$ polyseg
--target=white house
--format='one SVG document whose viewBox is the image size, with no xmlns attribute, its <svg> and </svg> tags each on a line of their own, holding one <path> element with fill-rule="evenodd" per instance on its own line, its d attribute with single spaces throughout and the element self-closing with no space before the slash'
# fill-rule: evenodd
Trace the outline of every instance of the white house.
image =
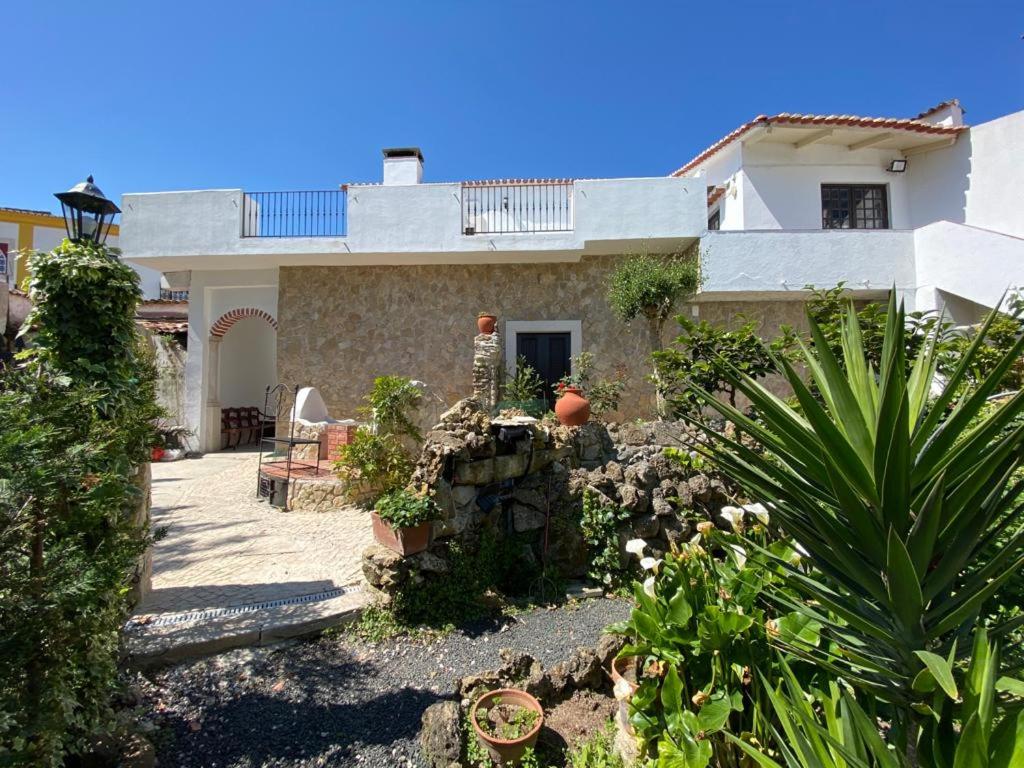
<svg viewBox="0 0 1024 768">
<path fill-rule="evenodd" d="M 278 382 L 318 386 L 334 416 L 351 416 L 375 376 L 394 373 L 423 380 L 446 402 L 466 394 L 475 314 L 483 309 L 499 315 L 509 367 L 523 354 L 550 380 L 569 369 L 569 356 L 585 349 L 595 352 L 598 372 L 621 375 L 629 388 L 621 415 L 634 417 L 647 411 L 652 391 L 645 380 L 647 339 L 612 316 L 604 299 L 607 276 L 621 254 L 643 250 L 668 253 L 700 247 L 704 286 L 688 312 L 726 323 L 740 312 L 760 318 L 765 334 L 800 320 L 806 284 L 827 287 L 843 280 L 858 297 L 881 298 L 894 286 L 912 309 L 946 308 L 957 321 L 971 321 L 1010 285 L 1024 284 L 1024 111 L 969 129 L 955 100 L 910 119 L 779 114 L 758 117 L 729 134 L 668 177 L 639 179 L 523 180 L 424 183 L 424 155 L 416 148 L 385 149 L 381 184 L 349 185 L 320 192 L 250 192 L 234 189 L 124 195 L 121 246 L 128 261 L 161 271 L 171 288 L 189 291 L 187 414 L 203 451 L 220 446 L 220 408 L 261 404 L 265 386 Z"/>
</svg>

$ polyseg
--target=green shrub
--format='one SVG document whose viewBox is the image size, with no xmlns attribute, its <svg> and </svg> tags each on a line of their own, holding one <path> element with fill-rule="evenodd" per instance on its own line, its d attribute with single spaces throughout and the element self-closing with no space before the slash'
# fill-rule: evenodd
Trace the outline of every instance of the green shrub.
<svg viewBox="0 0 1024 768">
<path fill-rule="evenodd" d="M 439 518 L 439 511 L 436 505 L 429 496 L 417 494 L 405 489 L 400 489 L 386 494 L 377 500 L 374 508 L 381 520 L 393 528 L 411 528 Z"/>
<path fill-rule="evenodd" d="M 401 488 L 407 484 L 413 469 L 413 462 L 399 438 L 392 434 L 376 434 L 367 427 L 359 427 L 350 443 L 339 448 L 334 466 L 336 474 L 346 483 L 346 491 L 351 498 L 358 499 L 368 495 L 374 499 L 382 495 Z"/>
<path fill-rule="evenodd" d="M 700 265 L 698 259 L 686 254 L 676 254 L 665 256 L 641 253 L 625 257 L 616 267 L 610 278 L 607 297 L 611 309 L 624 322 L 628 323 L 638 317 L 644 317 L 648 325 L 649 350 L 652 354 L 662 348 L 662 335 L 664 324 L 677 304 L 692 297 L 700 287 Z M 657 393 L 657 413 L 661 418 L 667 414 L 658 379 L 658 371 L 655 366 L 653 374 Z"/>
<path fill-rule="evenodd" d="M 137 474 L 156 441 L 155 371 L 146 345 L 138 338 L 133 316 L 140 296 L 137 274 L 103 246 L 65 243 L 50 253 L 32 253 L 29 258 L 35 346 L 22 357 L 22 366 L 0 372 L 0 589 L 0 764 L 63 765 L 65 754 L 81 751 L 90 737 L 109 726 L 112 719 L 111 696 L 116 691 L 119 630 L 129 609 L 129 581 L 151 537 L 136 515 L 143 498 Z"/>
<path fill-rule="evenodd" d="M 655 352 L 653 356 L 658 374 L 657 382 L 673 416 L 700 419 L 702 410 L 701 400 L 693 393 L 692 387 L 716 394 L 725 394 L 731 405 L 735 405 L 736 390 L 734 385 L 720 374 L 716 361 L 721 361 L 755 379 L 761 378 L 777 370 L 772 356 L 757 334 L 757 323 L 751 319 L 732 331 L 717 327 L 705 321 L 695 322 L 680 314 L 676 319 L 682 331 L 669 348 Z"/>
<path fill-rule="evenodd" d="M 603 504 L 595 493 L 588 488 L 584 492 L 580 524 L 581 532 L 587 544 L 589 561 L 588 576 L 605 587 L 611 589 L 617 589 L 622 585 L 628 574 L 627 565 L 623 563 L 620 554 L 618 528 L 631 517 L 629 510 L 613 505 Z"/>
<path fill-rule="evenodd" d="M 527 361 L 525 357 L 519 356 L 516 361 L 516 367 L 514 375 L 505 383 L 504 397 L 508 400 L 520 402 L 528 402 L 542 398 L 543 381 L 537 372 Z"/>
<path fill-rule="evenodd" d="M 573 746 L 566 755 L 566 768 L 626 768 L 623 760 L 615 750 L 614 746 L 616 727 L 614 721 L 609 721 L 602 730 Z"/>
<path fill-rule="evenodd" d="M 384 435 L 406 436 L 418 442 L 423 438 L 413 420 L 413 414 L 422 402 L 422 389 L 407 378 L 398 376 L 383 376 L 375 378 L 372 391 L 364 397 L 366 405 L 360 410 L 371 419 L 373 432 Z"/>
</svg>

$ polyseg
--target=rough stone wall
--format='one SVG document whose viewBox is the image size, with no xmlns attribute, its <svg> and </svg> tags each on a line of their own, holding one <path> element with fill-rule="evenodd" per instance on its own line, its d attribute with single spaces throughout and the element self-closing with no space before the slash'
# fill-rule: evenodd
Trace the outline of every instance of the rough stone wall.
<svg viewBox="0 0 1024 768">
<path fill-rule="evenodd" d="M 352 267 L 283 267 L 280 271 L 278 309 L 278 380 L 317 387 L 336 418 L 351 418 L 377 375 L 400 375 L 423 381 L 448 405 L 472 393 L 473 340 L 477 313 L 483 309 L 497 313 L 499 334 L 504 337 L 507 320 L 581 320 L 583 349 L 594 352 L 596 378 L 624 374 L 625 388 L 620 412 L 607 418 L 621 420 L 650 417 L 653 412 L 653 389 L 646 379 L 649 373 L 647 327 L 640 318 L 627 326 L 614 316 L 605 300 L 608 279 L 618 257 L 589 256 L 577 263 Z M 760 318 L 764 336 L 773 337 L 782 323 L 802 325 L 801 301 L 743 302 L 701 302 L 700 317 L 732 324 L 740 313 Z M 666 343 L 678 334 L 674 322 L 668 322 L 663 336 Z"/>
<path fill-rule="evenodd" d="M 494 408 L 501 399 L 501 391 L 503 384 L 503 349 L 501 336 L 496 331 L 490 334 L 478 334 L 474 340 L 474 353 L 472 374 L 473 396 L 488 411 Z"/>
</svg>

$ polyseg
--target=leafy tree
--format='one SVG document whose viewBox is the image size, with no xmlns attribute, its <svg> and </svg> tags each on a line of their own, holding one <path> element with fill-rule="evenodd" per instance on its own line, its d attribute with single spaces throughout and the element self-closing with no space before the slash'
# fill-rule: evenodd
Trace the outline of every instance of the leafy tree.
<svg viewBox="0 0 1024 768">
<path fill-rule="evenodd" d="M 406 377 L 394 376 L 382 376 L 375 378 L 372 390 L 364 398 L 366 405 L 361 408 L 361 412 L 369 416 L 372 422 L 374 433 L 384 435 L 406 436 L 417 442 L 422 441 L 422 436 L 413 419 L 413 414 L 422 401 L 422 389 L 415 383 Z"/>
<path fill-rule="evenodd" d="M 1008 483 L 1024 457 L 1024 428 L 1011 427 L 1024 411 L 1024 392 L 985 413 L 986 402 L 1024 349 L 1024 338 L 1018 339 L 982 381 L 967 389 L 964 383 L 996 315 L 989 317 L 934 398 L 930 398 L 937 364 L 936 329 L 909 366 L 906 360 L 906 316 L 891 296 L 877 375 L 869 365 L 857 316 L 851 304 L 841 327 L 841 357 L 836 356 L 815 320 L 809 319 L 814 348 L 804 348 L 802 358 L 818 390 L 816 398 L 791 364 L 783 361 L 785 375 L 800 403 L 799 413 L 771 394 L 759 382 L 724 362 L 717 363 L 719 373 L 752 401 L 758 414 L 752 419 L 703 389 L 693 393 L 757 441 L 757 450 L 704 429 L 714 448 L 698 445 L 752 497 L 773 505 L 772 520 L 800 542 L 814 571 L 778 561 L 787 576 L 786 583 L 804 599 L 787 603 L 822 625 L 823 643 L 814 646 L 791 643 L 789 649 L 892 706 L 893 740 L 910 758 L 916 753 L 919 737 L 930 728 L 928 675 L 933 657 L 955 661 L 970 652 L 969 643 L 957 642 L 974 629 L 984 604 L 1024 563 L 1024 530 L 1020 522 L 1022 481 Z M 982 559 L 992 540 L 1005 534 L 1005 546 L 986 561 Z M 990 628 L 990 636 L 998 640 L 1014 627 L 1012 622 Z"/>
<path fill-rule="evenodd" d="M 150 539 L 136 515 L 143 497 L 138 475 L 156 438 L 155 371 L 146 346 L 138 337 L 133 318 L 140 295 L 136 273 L 103 246 L 65 242 L 52 252 L 30 254 L 32 313 L 27 323 L 34 329 L 34 347 L 21 356 L 20 364 L 0 373 L 0 566 L 0 764 L 62 765 L 65 753 L 80 751 L 90 736 L 108 726 L 112 717 L 110 698 L 116 686 L 118 636 L 129 606 L 129 582 Z"/>
<path fill-rule="evenodd" d="M 736 389 L 732 382 L 722 376 L 716 363 L 719 360 L 757 380 L 777 370 L 773 357 L 757 335 L 756 321 L 751 320 L 730 331 L 705 321 L 695 322 L 680 314 L 676 319 L 683 330 L 669 348 L 653 353 L 661 391 L 672 414 L 677 418 L 686 416 L 697 419 L 701 417 L 702 403 L 690 387 L 695 387 L 708 392 L 726 394 L 730 405 L 736 406 Z"/>
<path fill-rule="evenodd" d="M 664 256 L 645 253 L 628 255 L 617 265 L 610 278 L 607 297 L 613 312 L 625 323 L 643 316 L 647 321 L 650 352 L 661 350 L 664 324 L 678 304 L 692 297 L 700 286 L 699 261 L 691 255 L 679 254 Z M 666 415 L 665 404 L 661 395 L 657 367 L 653 375 L 657 392 L 657 411 L 660 418 Z"/>
</svg>

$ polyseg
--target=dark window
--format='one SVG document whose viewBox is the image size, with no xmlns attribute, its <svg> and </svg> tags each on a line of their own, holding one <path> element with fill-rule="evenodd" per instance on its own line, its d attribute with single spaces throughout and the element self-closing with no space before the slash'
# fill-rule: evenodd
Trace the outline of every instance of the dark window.
<svg viewBox="0 0 1024 768">
<path fill-rule="evenodd" d="M 822 227 L 826 229 L 889 229 L 889 224 L 886 185 L 847 185 L 829 184 L 821 186 L 822 212 Z"/>
<path fill-rule="evenodd" d="M 716 209 L 709 217 L 707 226 L 708 230 L 720 230 L 720 210 Z"/>
</svg>

